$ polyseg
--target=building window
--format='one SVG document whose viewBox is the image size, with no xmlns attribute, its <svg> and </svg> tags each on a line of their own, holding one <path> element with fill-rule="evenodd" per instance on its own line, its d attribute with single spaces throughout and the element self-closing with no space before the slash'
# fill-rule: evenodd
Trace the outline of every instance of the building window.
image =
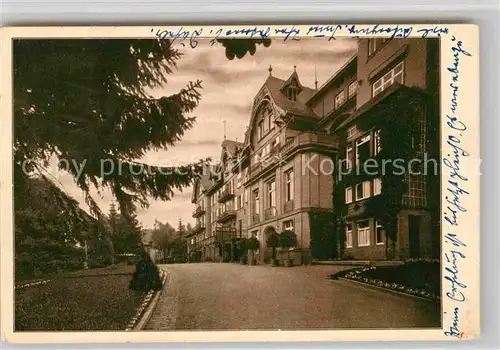
<svg viewBox="0 0 500 350">
<path fill-rule="evenodd" d="M 352 225 L 351 223 L 347 223 L 346 226 L 346 248 L 352 248 L 353 244 L 352 237 Z"/>
<path fill-rule="evenodd" d="M 242 195 L 238 195 L 240 196 L 237 196 L 237 205 L 236 209 L 239 210 L 242 208 Z"/>
<path fill-rule="evenodd" d="M 407 184 L 407 193 L 403 197 L 403 202 L 408 205 L 412 207 L 425 207 L 427 204 L 427 198 L 426 194 L 427 188 L 425 177 L 426 176 L 421 174 L 415 175 L 406 174 L 405 181 Z"/>
<path fill-rule="evenodd" d="M 353 150 L 351 145 L 348 145 L 346 149 L 346 154 L 345 165 L 346 169 L 351 169 L 352 165 L 352 160 Z"/>
<path fill-rule="evenodd" d="M 370 56 L 372 55 L 378 50 L 388 41 L 389 41 L 389 38 L 370 38 L 368 42 L 368 55 Z"/>
<path fill-rule="evenodd" d="M 358 246 L 369 246 L 370 244 L 370 233 L 369 220 L 362 220 L 364 221 L 359 221 L 357 224 L 357 228 Z"/>
<path fill-rule="evenodd" d="M 347 204 L 352 203 L 353 200 L 352 195 L 352 187 L 346 187 L 345 190 L 345 203 Z"/>
<path fill-rule="evenodd" d="M 403 84 L 404 68 L 404 61 L 402 61 L 380 78 L 373 83 L 372 88 L 372 96 L 374 97 L 378 94 L 383 91 L 396 82 L 402 84 Z"/>
<path fill-rule="evenodd" d="M 364 181 L 364 182 L 356 184 L 356 200 L 361 200 L 370 197 L 370 181 Z"/>
<path fill-rule="evenodd" d="M 382 185 L 381 178 L 374 178 L 373 181 L 373 195 L 376 196 L 381 194 Z"/>
<path fill-rule="evenodd" d="M 245 204 L 248 203 L 248 189 L 245 189 L 244 194 L 244 202 Z"/>
<path fill-rule="evenodd" d="M 343 90 L 335 96 L 335 109 L 339 108 L 345 101 L 345 91 Z"/>
<path fill-rule="evenodd" d="M 259 190 L 257 189 L 253 191 L 253 198 L 254 206 L 253 211 L 255 214 L 259 214 L 260 212 L 260 205 Z"/>
<path fill-rule="evenodd" d="M 356 165 L 364 163 L 369 157 L 370 155 L 370 135 L 366 135 L 366 136 L 361 138 L 356 141 Z"/>
<path fill-rule="evenodd" d="M 348 88 L 348 97 L 349 99 L 356 95 L 358 85 L 357 81 L 355 81 L 351 83 Z"/>
<path fill-rule="evenodd" d="M 380 130 L 376 130 L 374 133 L 374 155 L 376 155 L 381 151 L 380 134 Z"/>
<path fill-rule="evenodd" d="M 268 208 L 272 208 L 276 206 L 276 183 L 274 180 L 267 183 L 268 194 L 267 203 L 268 204 Z"/>
<path fill-rule="evenodd" d="M 295 85 L 291 85 L 288 89 L 288 99 L 292 101 L 297 101 L 298 89 Z"/>
<path fill-rule="evenodd" d="M 273 127 L 272 118 L 272 114 L 270 109 L 267 109 L 266 112 L 266 116 L 268 125 L 267 126 L 268 130 L 271 130 Z"/>
<path fill-rule="evenodd" d="M 237 188 L 240 188 L 242 184 L 242 175 L 243 174 L 239 173 L 237 175 Z"/>
<path fill-rule="evenodd" d="M 384 243 L 385 236 L 385 232 L 382 225 L 377 221 L 376 222 L 376 244 L 379 245 L 383 245 Z"/>
<path fill-rule="evenodd" d="M 286 201 L 290 201 L 294 199 L 294 174 L 293 169 L 286 172 L 285 173 L 285 184 L 286 188 L 285 193 L 285 199 Z"/>
<path fill-rule="evenodd" d="M 283 222 L 283 230 L 288 231 L 293 231 L 294 229 L 294 224 L 293 220 L 288 220 Z"/>
</svg>

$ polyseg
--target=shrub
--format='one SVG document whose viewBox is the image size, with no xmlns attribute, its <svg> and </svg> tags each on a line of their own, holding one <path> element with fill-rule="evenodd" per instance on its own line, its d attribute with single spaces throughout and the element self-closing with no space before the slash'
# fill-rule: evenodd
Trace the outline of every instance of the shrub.
<svg viewBox="0 0 500 350">
<path fill-rule="evenodd" d="M 252 237 L 248 239 L 247 245 L 247 249 L 252 250 L 258 250 L 260 247 L 260 243 L 258 239 L 254 236 L 252 236 Z"/>
<path fill-rule="evenodd" d="M 161 289 L 162 283 L 157 266 L 153 262 L 148 254 L 145 251 L 141 252 L 139 261 L 136 264 L 136 270 L 130 283 L 130 288 L 134 290 L 138 290 L 143 291 L 154 289 L 155 290 Z"/>
<path fill-rule="evenodd" d="M 266 242 L 267 246 L 272 248 L 272 259 L 275 260 L 276 260 L 276 249 L 279 245 L 279 235 L 275 232 L 277 231 L 273 231 L 269 233 L 268 233 L 266 237 Z"/>
<path fill-rule="evenodd" d="M 296 235 L 293 231 L 287 230 L 285 230 L 279 234 L 279 246 L 284 249 L 287 249 L 287 259 L 289 259 L 289 248 L 295 247 L 297 244 L 297 239 Z"/>
</svg>

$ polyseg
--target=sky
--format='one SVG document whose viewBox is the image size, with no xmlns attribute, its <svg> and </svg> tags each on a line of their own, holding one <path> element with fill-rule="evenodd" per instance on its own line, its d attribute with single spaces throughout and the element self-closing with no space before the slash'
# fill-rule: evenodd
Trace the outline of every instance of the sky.
<svg viewBox="0 0 500 350">
<path fill-rule="evenodd" d="M 209 157 L 216 161 L 220 156 L 221 146 L 224 136 L 224 121 L 226 121 L 226 139 L 243 141 L 245 131 L 250 119 L 250 113 L 253 99 L 262 86 L 269 74 L 268 68 L 272 65 L 272 75 L 285 80 L 292 74 L 295 65 L 301 84 L 313 88 L 316 74 L 319 88 L 356 52 L 357 42 L 350 39 L 339 39 L 332 41 L 308 39 L 284 41 L 276 40 L 267 48 L 259 44 L 254 55 L 247 54 L 241 59 L 228 60 L 225 56 L 225 49 L 220 45 L 211 46 L 208 40 L 202 40 L 196 48 L 176 46 L 183 55 L 178 62 L 177 67 L 164 87 L 150 91 L 152 96 L 159 97 L 176 93 L 191 81 L 202 80 L 202 98 L 198 106 L 191 114 L 197 118 L 195 124 L 174 147 L 160 151 L 150 152 L 141 160 L 147 164 L 166 166 L 185 164 Z M 176 227 L 180 218 L 185 223 L 195 224 L 191 214 L 195 208 L 191 202 L 192 188 L 186 188 L 181 192 L 177 192 L 172 200 L 167 202 L 150 200 L 150 206 L 146 209 L 138 208 L 137 215 L 139 220 L 144 228 L 152 228 L 156 220 L 169 223 Z M 88 210 L 82 192 L 76 185 L 69 174 L 57 173 L 58 184 L 70 195 L 80 202 L 82 208 Z M 93 197 L 103 211 L 107 212 L 113 198 L 110 192 L 91 191 Z"/>
</svg>

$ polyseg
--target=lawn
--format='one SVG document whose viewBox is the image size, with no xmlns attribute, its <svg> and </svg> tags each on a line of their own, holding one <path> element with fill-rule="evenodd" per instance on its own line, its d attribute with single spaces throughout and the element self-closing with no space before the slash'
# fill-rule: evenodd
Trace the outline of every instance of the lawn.
<svg viewBox="0 0 500 350">
<path fill-rule="evenodd" d="M 368 269 L 356 269 L 362 272 L 358 274 L 361 279 L 366 278 L 373 280 L 380 281 L 385 283 L 401 285 L 409 288 L 421 290 L 439 296 L 440 294 L 440 283 L 441 279 L 440 274 L 440 264 L 436 262 L 417 261 L 395 266 L 384 266 Z M 334 278 L 343 277 L 353 270 L 345 270 L 330 277 Z"/>
<path fill-rule="evenodd" d="M 15 291 L 15 331 L 68 331 L 109 330 L 124 330 L 140 305 L 145 292 L 130 291 L 129 284 L 136 266 L 132 265 L 72 272 L 54 277 L 49 283 Z"/>
</svg>

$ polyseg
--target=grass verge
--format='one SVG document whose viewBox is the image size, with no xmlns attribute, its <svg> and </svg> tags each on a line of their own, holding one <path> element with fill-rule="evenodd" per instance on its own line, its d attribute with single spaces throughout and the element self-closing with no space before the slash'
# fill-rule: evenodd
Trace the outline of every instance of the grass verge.
<svg viewBox="0 0 500 350">
<path fill-rule="evenodd" d="M 139 308 L 146 293 L 130 290 L 129 284 L 136 267 L 132 265 L 72 272 L 54 277 L 49 283 L 15 291 L 15 331 L 71 331 L 124 330 Z"/>
</svg>

